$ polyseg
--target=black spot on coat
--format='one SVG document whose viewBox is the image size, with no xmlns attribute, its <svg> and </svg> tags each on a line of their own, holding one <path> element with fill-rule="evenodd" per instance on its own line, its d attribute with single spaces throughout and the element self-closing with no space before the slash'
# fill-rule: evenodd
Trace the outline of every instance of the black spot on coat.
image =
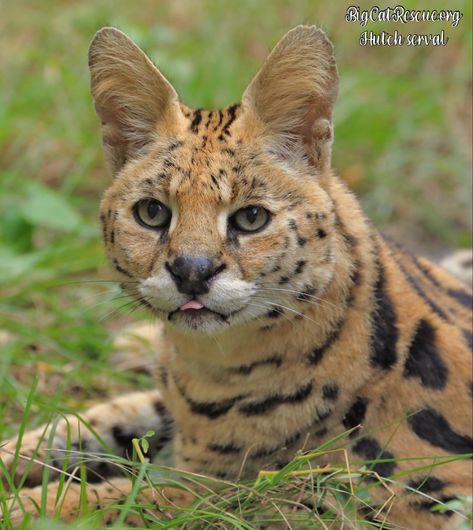
<svg viewBox="0 0 473 530">
<path fill-rule="evenodd" d="M 378 263 L 378 277 L 374 287 L 374 310 L 372 316 L 371 349 L 371 361 L 374 366 L 383 369 L 389 369 L 394 365 L 397 359 L 396 347 L 398 338 L 398 330 L 396 326 L 397 319 L 392 302 L 387 293 L 385 287 L 385 282 L 384 267 Z"/>
<path fill-rule="evenodd" d="M 296 267 L 294 271 L 294 274 L 298 274 L 302 273 L 305 267 L 306 263 L 307 262 L 303 260 L 299 260 L 296 264 Z"/>
<path fill-rule="evenodd" d="M 435 410 L 431 408 L 424 408 L 408 417 L 408 423 L 410 427 L 417 436 L 431 444 L 432 446 L 440 448 L 450 453 L 457 454 L 464 454 L 473 452 L 473 441 L 471 437 L 460 434 L 453 430 L 445 417 Z"/>
<path fill-rule="evenodd" d="M 342 319 L 337 322 L 332 330 L 326 338 L 325 342 L 319 347 L 315 347 L 307 356 L 307 362 L 310 364 L 315 365 L 319 363 L 322 359 L 325 353 L 338 339 L 344 324 L 344 320 Z"/>
<path fill-rule="evenodd" d="M 353 451 L 362 457 L 367 460 L 387 460 L 394 459 L 394 455 L 390 452 L 382 449 L 379 443 L 374 438 L 368 437 L 362 437 L 353 447 Z M 376 462 L 370 468 L 382 477 L 387 477 L 393 474 L 396 467 L 395 462 Z"/>
<path fill-rule="evenodd" d="M 471 311 L 473 308 L 473 302 L 472 295 L 462 290 L 449 288 L 447 291 L 448 295 L 453 298 L 459 303 Z"/>
<path fill-rule="evenodd" d="M 208 448 L 212 451 L 216 452 L 220 454 L 236 454 L 240 452 L 241 452 L 241 447 L 238 446 L 232 442 L 227 444 L 222 444 L 212 443 L 208 445 Z"/>
<path fill-rule="evenodd" d="M 440 479 L 434 476 L 427 476 L 417 479 L 409 481 L 408 486 L 411 488 L 424 493 L 432 493 L 441 491 L 447 484 L 447 483 Z"/>
<path fill-rule="evenodd" d="M 333 401 L 337 400 L 339 393 L 339 388 L 337 384 L 335 383 L 331 383 L 324 385 L 322 388 L 322 395 L 324 399 L 333 400 Z"/>
<path fill-rule="evenodd" d="M 220 417 L 228 413 L 235 404 L 248 396 L 242 394 L 217 401 L 200 402 L 196 401 L 187 395 L 184 387 L 174 378 L 174 381 L 178 390 L 187 403 L 193 413 L 204 416 L 212 420 Z"/>
<path fill-rule="evenodd" d="M 343 424 L 346 429 L 352 429 L 362 424 L 365 418 L 368 401 L 365 397 L 358 397 L 357 398 L 345 415 L 343 419 Z M 355 435 L 354 431 L 351 435 Z"/>
<path fill-rule="evenodd" d="M 273 365 L 276 367 L 280 367 L 282 363 L 282 357 L 276 354 L 268 358 L 256 361 L 247 365 L 242 365 L 235 368 L 229 368 L 229 371 L 232 372 L 244 375 L 248 375 L 256 368 L 267 365 Z"/>
<path fill-rule="evenodd" d="M 132 448 L 132 439 L 140 437 L 136 433 L 130 432 L 126 432 L 120 425 L 116 425 L 112 427 L 112 434 L 114 439 L 119 446 L 125 449 Z"/>
<path fill-rule="evenodd" d="M 410 346 L 404 369 L 404 376 L 408 378 L 413 377 L 418 377 L 424 386 L 434 389 L 439 390 L 444 388 L 446 384 L 448 375 L 448 370 L 435 343 L 435 331 L 431 324 L 423 318 L 419 323 Z"/>
<path fill-rule="evenodd" d="M 275 394 L 259 401 L 250 402 L 240 406 L 239 410 L 243 415 L 248 416 L 259 415 L 264 414 L 276 408 L 281 405 L 288 404 L 296 404 L 305 401 L 311 394 L 313 387 L 312 380 L 291 394 Z"/>
</svg>

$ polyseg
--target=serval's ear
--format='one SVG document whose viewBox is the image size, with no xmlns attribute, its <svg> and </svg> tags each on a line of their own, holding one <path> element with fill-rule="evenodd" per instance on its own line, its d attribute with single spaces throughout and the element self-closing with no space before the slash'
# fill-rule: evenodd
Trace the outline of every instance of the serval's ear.
<svg viewBox="0 0 473 530">
<path fill-rule="evenodd" d="M 330 166 L 332 137 L 332 112 L 338 89 L 338 75 L 332 45 L 322 30 L 312 26 L 298 26 L 287 33 L 275 47 L 245 92 L 242 99 L 243 106 L 251 120 L 254 116 L 262 124 L 271 146 L 271 151 L 284 158 L 301 156 L 322 171 Z"/>
<path fill-rule="evenodd" d="M 91 89 L 95 102 L 95 106 L 102 123 L 103 141 L 106 159 L 111 171 L 115 175 L 127 161 L 139 157 L 154 140 L 168 131 L 182 118 L 176 91 L 142 51 L 122 32 L 114 28 L 105 27 L 97 32 L 89 48 L 89 63 L 91 78 Z"/>
</svg>

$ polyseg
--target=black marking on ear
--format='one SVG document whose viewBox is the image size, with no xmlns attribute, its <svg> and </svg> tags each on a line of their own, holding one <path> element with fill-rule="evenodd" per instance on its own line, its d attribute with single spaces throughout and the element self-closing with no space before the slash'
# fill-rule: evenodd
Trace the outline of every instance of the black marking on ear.
<svg viewBox="0 0 473 530">
<path fill-rule="evenodd" d="M 441 490 L 447 486 L 447 483 L 440 479 L 434 476 L 426 476 L 410 481 L 408 483 L 409 487 L 416 490 L 427 494 L 441 491 Z"/>
<path fill-rule="evenodd" d="M 433 389 L 440 390 L 444 388 L 447 382 L 448 374 L 448 370 L 435 343 L 436 337 L 435 331 L 431 324 L 426 320 L 422 319 L 419 323 L 417 327 L 409 349 L 405 364 L 403 375 L 408 378 L 413 377 L 418 377 L 424 386 Z"/>
<path fill-rule="evenodd" d="M 346 429 L 352 429 L 362 424 L 364 420 L 366 414 L 368 399 L 363 397 L 357 397 L 357 398 L 345 415 L 343 419 L 343 424 Z M 350 436 L 356 435 L 356 431 L 353 431 Z"/>
<path fill-rule="evenodd" d="M 339 337 L 345 321 L 344 319 L 340 319 L 334 326 L 331 331 L 327 336 L 324 343 L 320 346 L 313 349 L 307 356 L 307 362 L 312 365 L 316 365 L 322 360 L 323 356 L 328 349 L 337 341 Z"/>
<path fill-rule="evenodd" d="M 305 267 L 307 262 L 303 260 L 299 260 L 296 264 L 296 267 L 294 271 L 294 274 L 298 274 L 302 273 Z"/>
<path fill-rule="evenodd" d="M 192 132 L 197 133 L 199 125 L 202 119 L 202 108 L 201 110 L 200 108 L 195 110 L 193 115 L 193 119 L 190 126 Z"/>
<path fill-rule="evenodd" d="M 362 457 L 367 460 L 387 460 L 394 459 L 394 455 L 390 452 L 386 450 L 383 450 L 377 440 L 371 437 L 362 437 L 353 447 L 353 451 Z M 372 470 L 382 477 L 386 477 L 390 476 L 394 473 L 396 466 L 396 462 L 377 462 L 370 466 Z"/>
<path fill-rule="evenodd" d="M 116 259 L 113 259 L 113 264 L 116 270 L 120 273 L 130 278 L 134 277 L 128 271 L 121 267 Z"/>
<path fill-rule="evenodd" d="M 294 404 L 301 403 L 309 397 L 313 388 L 313 382 L 311 380 L 291 394 L 275 394 L 262 400 L 248 403 L 240 406 L 239 410 L 243 415 L 248 416 L 259 415 L 264 414 L 276 408 L 281 405 L 288 404 Z"/>
<path fill-rule="evenodd" d="M 473 441 L 471 437 L 460 434 L 453 430 L 444 416 L 434 409 L 427 407 L 409 416 L 407 421 L 410 427 L 417 436 L 431 444 L 432 446 L 441 448 L 447 452 L 454 454 L 464 454 L 473 452 Z"/>
<path fill-rule="evenodd" d="M 281 355 L 276 354 L 268 358 L 256 361 L 247 365 L 243 365 L 233 368 L 234 367 L 227 369 L 231 372 L 246 375 L 250 374 L 254 369 L 262 366 L 269 365 L 273 365 L 278 368 L 282 365 L 282 359 Z"/>
<path fill-rule="evenodd" d="M 398 330 L 396 326 L 397 318 L 393 304 L 385 288 L 385 281 L 384 268 L 381 263 L 378 263 L 378 277 L 374 286 L 374 310 L 372 315 L 371 348 L 370 358 L 372 365 L 385 370 L 390 368 L 397 362 L 397 353 L 396 349 L 398 337 Z"/>
<path fill-rule="evenodd" d="M 326 237 L 327 235 L 326 231 L 322 229 L 318 229 L 317 232 L 317 237 L 321 239 Z"/>
<path fill-rule="evenodd" d="M 339 392 L 339 388 L 337 384 L 335 383 L 328 383 L 322 387 L 322 395 L 324 399 L 330 400 L 334 401 L 338 399 Z"/>
<path fill-rule="evenodd" d="M 212 451 L 223 455 L 230 454 L 236 454 L 241 452 L 242 448 L 238 446 L 232 442 L 231 442 L 227 444 L 209 443 L 207 447 Z"/>
</svg>

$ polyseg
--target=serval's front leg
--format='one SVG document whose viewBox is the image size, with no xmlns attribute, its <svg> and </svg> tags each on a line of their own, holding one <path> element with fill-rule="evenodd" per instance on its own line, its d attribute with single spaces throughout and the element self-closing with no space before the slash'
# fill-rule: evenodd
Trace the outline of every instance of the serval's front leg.
<svg viewBox="0 0 473 530">
<path fill-rule="evenodd" d="M 58 497 L 58 483 L 49 483 L 47 490 L 47 500 L 45 510 L 42 515 L 49 518 L 55 516 L 65 522 L 75 521 L 84 511 L 93 512 L 102 524 L 110 524 L 115 522 L 122 512 L 125 499 L 132 493 L 133 482 L 125 478 L 114 478 L 97 484 L 88 484 L 85 488 L 80 483 L 72 482 L 64 484 L 62 493 Z M 151 517 L 155 520 L 162 517 L 175 510 L 189 505 L 196 499 L 193 495 L 181 489 L 169 487 L 151 487 L 144 483 L 133 500 L 133 504 L 139 506 L 139 510 L 131 510 L 122 522 L 134 526 L 144 524 L 147 518 Z M 33 517 L 39 513 L 38 508 L 41 504 L 43 492 L 41 486 L 33 488 L 21 489 L 19 498 L 15 497 L 6 500 L 9 521 L 14 529 L 18 527 L 24 519 L 26 512 Z M 0 510 L 0 523 L 8 519 L 3 519 Z"/>
<path fill-rule="evenodd" d="M 88 478 L 95 481 L 118 474 L 119 469 L 102 454 L 109 448 L 114 455 L 125 457 L 132 454 L 132 439 L 142 437 L 149 431 L 154 431 L 154 435 L 148 438 L 149 446 L 148 456 L 152 458 L 172 437 L 172 419 L 164 405 L 160 393 L 156 391 L 130 393 L 107 402 L 94 406 L 78 417 L 72 415 L 61 419 L 57 424 L 28 431 L 23 436 L 15 469 L 13 469 L 15 449 L 18 443 L 18 439 L 12 439 L 0 445 L 0 455 L 3 465 L 0 469 L 0 477 L 7 489 L 10 483 L 19 484 L 23 480 L 25 486 L 31 487 L 41 484 L 44 465 L 50 466 L 50 478 L 57 476 L 63 468 L 67 458 L 67 469 L 72 470 L 80 463 L 84 463 L 89 471 Z M 2 476 L 2 469 L 6 469 L 9 476 Z M 99 452 L 102 456 L 94 455 Z"/>
</svg>

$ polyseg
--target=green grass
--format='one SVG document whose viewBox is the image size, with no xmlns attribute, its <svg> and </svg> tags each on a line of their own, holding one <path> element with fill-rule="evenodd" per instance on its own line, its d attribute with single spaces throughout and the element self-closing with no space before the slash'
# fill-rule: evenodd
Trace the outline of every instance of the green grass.
<svg viewBox="0 0 473 530">
<path fill-rule="evenodd" d="M 134 484 L 129 495 L 120 502 L 107 507 L 119 510 L 119 517 L 114 521 L 113 528 L 121 528 L 128 514 L 140 515 L 145 528 L 200 530 L 208 528 L 254 530 L 271 525 L 281 528 L 324 530 L 328 528 L 339 528 L 342 523 L 348 528 L 396 530 L 372 504 L 369 493 L 374 487 L 383 489 L 387 507 L 393 502 L 392 491 L 396 483 L 405 473 L 399 472 L 388 478 L 381 478 L 374 470 L 374 464 L 393 460 L 379 459 L 349 464 L 319 465 L 320 460 L 330 451 L 343 455 L 350 431 L 335 437 L 316 449 L 299 454 L 283 468 L 277 471 L 262 471 L 254 481 L 234 483 L 181 471 L 162 465 L 151 464 L 146 460 L 143 439 L 135 441 L 136 450 L 131 461 L 108 453 L 84 453 L 84 464 L 89 461 L 107 461 L 118 467 Z M 92 530 L 98 528 L 100 517 L 108 511 L 104 508 L 90 507 L 83 501 L 78 518 L 72 526 L 42 520 L 33 522 L 26 515 L 21 529 L 50 530 L 77 528 Z M 157 492 L 164 487 L 172 487 L 191 492 L 196 499 L 191 507 L 178 509 L 171 503 L 160 502 L 160 512 L 156 512 L 156 505 L 139 498 L 141 491 L 156 488 Z M 427 494 L 405 487 L 405 494 L 435 505 L 434 510 L 448 510 L 459 515 L 463 521 L 456 530 L 467 530 L 471 521 L 463 515 L 471 508 L 471 499 L 465 498 L 444 503 Z M 65 460 L 58 480 L 57 495 L 59 515 L 62 493 L 67 491 L 72 472 L 80 482 L 85 500 L 86 478 L 85 466 L 74 470 Z M 453 457 L 439 457 L 434 465 L 431 457 L 404 459 L 416 463 L 410 473 L 419 473 L 428 476 L 436 467 L 454 461 L 468 460 L 473 455 L 461 455 Z M 26 475 L 13 486 L 16 462 L 10 471 L 2 470 L 9 485 L 9 496 L 21 503 L 20 491 Z M 10 529 L 9 515 L 11 504 L 1 501 L 6 492 L 0 480 L 0 508 L 4 510 L 5 521 L 1 529 Z M 20 439 L 28 424 L 29 414 L 34 395 L 34 388 L 30 393 L 20 431 Z M 53 465 L 46 457 L 43 475 L 43 494 Z M 45 514 L 45 494 L 37 506 L 37 514 Z M 50 449 L 55 430 L 44 438 Z M 70 439 L 65 446 L 70 451 Z"/>
<path fill-rule="evenodd" d="M 393 23 L 373 24 L 365 29 L 430 33 L 445 29 L 450 40 L 444 48 L 361 48 L 357 43 L 362 27 L 344 21 L 344 3 L 317 3 L 312 0 L 243 1 L 232 3 L 212 0 L 68 2 L 56 0 L 7 2 L 0 0 L 1 87 L 0 96 L 0 334 L 0 440 L 16 434 L 21 426 L 33 428 L 64 412 L 79 411 L 99 400 L 138 387 L 152 387 L 148 376 L 115 371 L 108 362 L 113 332 L 131 320 L 113 285 L 105 281 L 109 277 L 98 229 L 98 201 L 109 180 L 105 170 L 100 145 L 99 126 L 88 91 L 87 48 L 93 33 L 104 24 L 116 25 L 135 38 L 176 86 L 183 100 L 192 105 L 217 108 L 236 101 L 271 47 L 286 30 L 299 23 L 318 23 L 325 28 L 335 44 L 342 81 L 335 117 L 334 165 L 340 175 L 358 192 L 372 221 L 413 248 L 440 255 L 445 249 L 471 245 L 471 2 L 450 2 L 465 14 L 457 29 L 440 23 L 424 23 L 399 27 Z M 405 1 L 406 8 L 419 7 L 421 2 Z M 30 394 L 34 380 L 38 390 Z M 54 528 L 48 523 L 37 528 Z"/>
</svg>

